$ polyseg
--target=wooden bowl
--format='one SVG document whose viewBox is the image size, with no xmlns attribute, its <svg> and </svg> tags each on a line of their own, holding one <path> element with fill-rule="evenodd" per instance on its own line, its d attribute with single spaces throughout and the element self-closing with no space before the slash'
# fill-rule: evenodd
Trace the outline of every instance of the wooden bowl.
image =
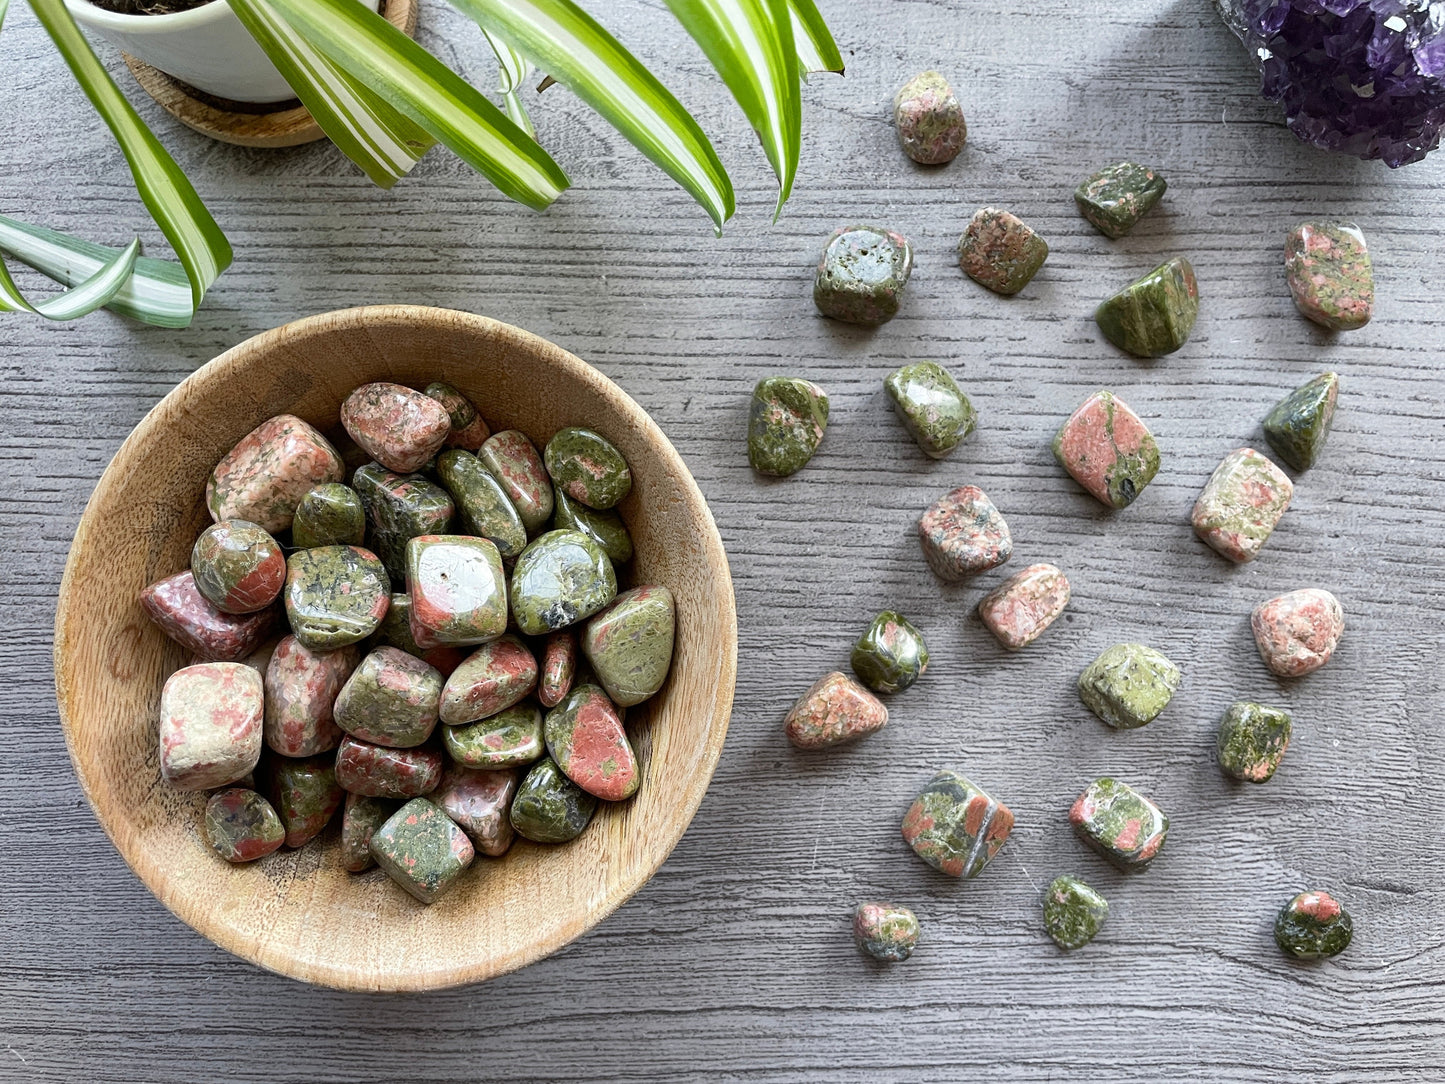
<svg viewBox="0 0 1445 1084">
<path fill-rule="evenodd" d="M 704 498 L 674 447 L 641 407 L 598 371 L 544 339 L 496 321 L 455 311 L 409 306 L 376 306 L 306 318 L 247 340 L 196 371 L 162 400 L 128 437 L 101 478 L 76 532 L 60 591 L 54 646 L 56 686 L 63 729 L 77 775 L 104 829 L 143 882 L 176 915 L 228 951 L 276 972 L 336 988 L 385 991 L 431 989 L 483 980 L 535 961 L 578 937 L 646 883 L 682 836 L 706 790 L 724 742 L 736 679 L 736 616 L 726 555 Z M 199 832 L 206 795 L 171 790 L 159 780 L 156 723 L 162 681 L 189 658 L 148 620 L 135 599 L 145 585 L 187 567 L 192 541 L 210 520 L 202 496 L 210 469 L 240 437 L 271 415 L 289 411 L 334 434 L 341 401 L 358 384 L 385 379 L 419 387 L 434 379 L 449 381 L 473 399 L 494 428 L 519 427 L 541 445 L 560 427 L 582 423 L 607 435 L 627 457 L 635 477 L 632 492 L 619 508 L 636 543 L 630 581 L 666 584 L 676 596 L 678 627 L 672 675 L 659 695 L 628 712 L 628 728 L 643 766 L 643 785 L 634 800 L 605 808 L 576 841 L 556 847 L 519 840 L 502 860 L 480 856 L 454 889 L 430 907 L 419 904 L 378 870 L 352 875 L 340 866 L 336 825 L 308 846 L 233 868 L 212 854 Z"/>
</svg>

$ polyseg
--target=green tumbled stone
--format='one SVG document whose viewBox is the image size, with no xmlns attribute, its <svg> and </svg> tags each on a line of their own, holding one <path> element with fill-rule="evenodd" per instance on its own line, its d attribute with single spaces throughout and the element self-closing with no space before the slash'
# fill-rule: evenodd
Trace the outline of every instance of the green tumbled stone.
<svg viewBox="0 0 1445 1084">
<path fill-rule="evenodd" d="M 203 835 L 214 852 L 228 862 L 236 864 L 248 862 L 272 853 L 282 845 L 286 833 L 280 818 L 269 802 L 255 791 L 244 787 L 233 787 L 213 793 L 207 804 L 203 822 Z"/>
<path fill-rule="evenodd" d="M 405 582 L 407 542 L 414 536 L 448 534 L 454 513 L 454 504 L 446 490 L 418 474 L 396 474 L 375 463 L 369 463 L 357 469 L 353 477 L 353 487 L 361 498 L 371 527 L 371 545 L 398 586 Z"/>
<path fill-rule="evenodd" d="M 407 554 L 408 590 L 412 604 L 410 617 L 413 635 L 423 644 L 466 646 L 485 643 L 502 635 L 508 626 L 507 582 L 503 563 L 496 546 L 487 539 L 461 535 L 424 535 L 409 540 Z"/>
<path fill-rule="evenodd" d="M 816 384 L 799 378 L 771 377 L 759 381 L 755 387 L 750 406 L 748 442 L 749 461 L 754 470 L 767 475 L 785 477 L 793 474 L 807 464 L 823 439 L 829 416 L 829 401 L 826 392 Z"/>
<path fill-rule="evenodd" d="M 873 621 L 854 646 L 851 656 L 851 667 L 861 682 L 877 693 L 896 693 L 911 686 L 926 670 L 929 658 L 922 634 L 898 612 L 882 611 Z"/>
<path fill-rule="evenodd" d="M 1069 817 L 1077 835 L 1086 843 L 1122 870 L 1141 870 L 1159 853 L 1166 839 L 1170 821 L 1159 808 L 1133 788 L 1112 778 L 1102 777 L 1091 783 L 1071 807 Z"/>
<path fill-rule="evenodd" d="M 343 866 L 350 872 L 363 872 L 375 864 L 370 851 L 370 841 L 375 832 L 401 807 L 399 800 L 347 793 L 343 810 L 340 845 Z"/>
<path fill-rule="evenodd" d="M 632 706 L 654 695 L 664 683 L 670 670 L 675 636 L 675 603 L 671 591 L 665 586 L 642 585 L 623 592 L 588 621 L 581 637 L 581 649 L 611 700 L 620 707 Z"/>
<path fill-rule="evenodd" d="M 1265 417 L 1263 429 L 1270 446 L 1282 460 L 1296 471 L 1304 471 L 1315 464 L 1330 431 L 1338 397 L 1339 377 L 1335 372 L 1327 372 L 1288 394 Z"/>
<path fill-rule="evenodd" d="M 1083 181 L 1076 190 L 1074 196 L 1077 207 L 1083 216 L 1109 238 L 1116 239 L 1128 233 L 1142 216 L 1155 206 L 1166 192 L 1166 180 L 1152 169 L 1125 161 L 1103 168 Z"/>
<path fill-rule="evenodd" d="M 344 793 L 336 778 L 334 755 L 328 753 L 302 759 L 278 757 L 270 761 L 266 773 L 266 794 L 285 828 L 285 845 L 292 848 L 300 848 L 324 829 L 342 803 Z"/>
<path fill-rule="evenodd" d="M 522 702 L 474 723 L 456 726 L 443 726 L 442 733 L 444 747 L 453 760 L 467 768 L 492 769 L 530 765 L 545 755 L 544 716 L 540 709 L 532 702 Z"/>
<path fill-rule="evenodd" d="M 548 754 L 567 777 L 590 794 L 607 801 L 623 801 L 636 793 L 641 781 L 640 766 L 626 734 L 620 709 L 612 703 L 603 689 L 595 685 L 582 685 L 573 689 L 544 719 L 544 733 Z"/>
<path fill-rule="evenodd" d="M 551 527 L 555 530 L 576 530 L 592 538 L 604 551 L 614 565 L 625 563 L 633 557 L 633 544 L 629 533 L 619 514 L 614 509 L 596 510 L 573 500 L 559 489 L 556 493 Z"/>
<path fill-rule="evenodd" d="M 1293 721 L 1287 712 L 1251 702 L 1237 701 L 1228 708 L 1221 720 L 1217 737 L 1217 750 L 1220 767 L 1227 775 L 1240 780 L 1256 783 L 1266 783 L 1275 773 L 1290 741 Z"/>
<path fill-rule="evenodd" d="M 982 208 L 973 216 L 957 245 L 960 268 L 976 282 L 995 293 L 1006 296 L 1016 294 L 1028 284 L 1045 262 L 1049 253 L 1049 246 L 1035 231 L 1010 212 L 994 208 Z"/>
<path fill-rule="evenodd" d="M 910 806 L 902 825 L 903 838 L 927 863 L 947 875 L 972 879 L 979 874 L 1004 845 L 1014 825 L 1014 817 L 1008 807 L 993 798 L 959 773 L 945 770 L 938 772 Z"/>
<path fill-rule="evenodd" d="M 372 651 L 351 674 L 334 702 L 335 723 L 353 736 L 365 742 L 396 748 L 410 748 L 423 744 L 431 735 L 438 721 L 438 705 L 444 680 L 440 672 L 419 658 L 395 647 L 381 646 Z"/>
<path fill-rule="evenodd" d="M 1045 930 L 1058 946 L 1067 951 L 1078 949 L 1093 940 L 1106 920 L 1109 910 L 1108 902 L 1089 885 L 1070 876 L 1064 875 L 1056 878 L 1045 890 L 1042 902 Z"/>
<path fill-rule="evenodd" d="M 912 265 L 912 251 L 909 242 L 898 233 L 873 226 L 854 225 L 841 227 L 830 236 L 817 269 L 813 295 L 816 306 L 825 315 L 841 321 L 869 327 L 880 326 L 897 314 Z"/>
<path fill-rule="evenodd" d="M 1192 267 L 1186 258 L 1175 257 L 1151 271 L 1102 303 L 1094 313 L 1098 325 L 1108 339 L 1123 350 L 1140 357 L 1159 357 L 1178 350 L 1188 340 L 1198 314 L 1199 300 L 1197 281 Z"/>
<path fill-rule="evenodd" d="M 940 459 L 946 456 L 975 429 L 977 414 L 971 402 L 944 368 L 933 362 L 921 362 L 899 368 L 884 379 L 884 385 L 898 416 L 921 449 L 932 458 Z"/>
<path fill-rule="evenodd" d="M 476 456 L 462 449 L 450 449 L 437 456 L 435 468 L 440 481 L 453 499 L 460 528 L 465 534 L 488 539 L 494 544 L 503 559 L 510 560 L 518 556 L 527 544 L 526 528 L 516 509 L 497 480 Z"/>
<path fill-rule="evenodd" d="M 360 547 L 337 545 L 296 551 L 288 558 L 285 594 L 285 610 L 293 632 L 302 645 L 314 651 L 331 651 L 361 641 L 377 630 L 390 605 L 390 582 L 385 568 L 374 554 Z"/>
<path fill-rule="evenodd" d="M 430 904 L 450 888 L 474 859 L 475 851 L 469 837 L 435 804 L 423 796 L 408 802 L 372 834 L 369 845 L 372 856 L 380 867 L 395 881 L 423 903 Z"/>
<path fill-rule="evenodd" d="M 326 483 L 312 488 L 301 500 L 296 509 L 292 525 L 292 545 L 296 548 L 308 548 L 330 545 L 362 545 L 365 537 L 366 521 L 365 510 L 358 494 L 350 487 L 341 483 Z"/>
<path fill-rule="evenodd" d="M 511 822 L 517 833 L 530 840 L 541 843 L 563 843 L 575 838 L 588 826 L 596 810 L 598 799 L 568 779 L 549 756 L 531 769 L 517 790 L 510 812 Z"/>
<path fill-rule="evenodd" d="M 866 901 L 857 905 L 852 922 L 855 941 L 862 951 L 876 959 L 891 962 L 900 962 L 910 957 L 919 939 L 920 923 L 912 910 L 889 902 Z"/>
<path fill-rule="evenodd" d="M 1299 312 L 1313 322 L 1333 330 L 1349 330 L 1361 328 L 1372 318 L 1374 294 L 1372 263 L 1364 236 L 1357 225 L 1349 222 L 1304 222 L 1291 231 L 1286 242 L 1285 263 L 1288 284 Z"/>
<path fill-rule="evenodd" d="M 504 430 L 489 437 L 478 451 L 478 458 L 499 482 L 521 518 L 529 534 L 540 530 L 551 517 L 554 503 L 554 490 L 541 457 L 532 441 L 520 430 Z"/>
<path fill-rule="evenodd" d="M 541 535 L 531 543 L 518 559 L 511 579 L 511 606 L 518 627 L 525 635 L 538 636 L 583 620 L 607 605 L 617 594 L 616 576 L 610 561 L 600 546 L 585 534 L 577 531 L 555 530 Z"/>
<path fill-rule="evenodd" d="M 258 525 L 245 520 L 225 520 L 211 525 L 204 530 L 193 546 L 190 562 L 195 587 L 210 604 L 223 613 L 235 615 L 251 614 L 265 609 L 274 603 L 284 584 L 286 573 L 286 559 L 279 545 L 272 536 Z"/>
<path fill-rule="evenodd" d="M 1322 891 L 1308 891 L 1293 897 L 1280 911 L 1273 926 L 1275 939 L 1283 953 L 1296 958 L 1310 960 L 1336 956 L 1348 946 L 1352 938 L 1353 924 L 1351 916 L 1330 894 Z"/>
<path fill-rule="evenodd" d="M 627 496 L 632 486 L 631 472 L 626 460 L 614 445 L 599 434 L 585 428 L 569 427 L 558 431 L 547 444 L 544 451 L 544 464 L 557 493 L 565 493 L 573 500 L 593 509 L 603 510 L 612 508 Z"/>
<path fill-rule="evenodd" d="M 1162 712 L 1179 686 L 1181 676 L 1179 668 L 1160 652 L 1138 643 L 1122 643 L 1109 648 L 1095 659 L 1081 674 L 1077 682 L 1078 693 L 1083 703 L 1107 724 L 1118 729 L 1131 729 L 1145 726 Z"/>
</svg>

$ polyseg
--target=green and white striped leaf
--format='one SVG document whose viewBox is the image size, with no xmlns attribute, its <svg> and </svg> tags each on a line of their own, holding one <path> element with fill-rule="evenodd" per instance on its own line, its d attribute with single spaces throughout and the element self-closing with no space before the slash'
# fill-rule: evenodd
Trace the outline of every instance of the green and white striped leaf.
<svg viewBox="0 0 1445 1084">
<path fill-rule="evenodd" d="M 570 184 L 561 169 L 532 138 L 482 95 L 385 19 L 352 0 L 269 0 L 270 5 L 314 48 L 345 73 L 448 147 L 509 197 L 539 210 L 549 205 Z"/>
<path fill-rule="evenodd" d="M 677 99 L 617 40 L 571 0 L 449 0 L 455 6 L 570 89 L 608 121 L 619 133 L 690 193 L 708 213 L 719 231 L 736 207 L 731 182 L 706 135 Z"/>
<path fill-rule="evenodd" d="M 482 33 L 495 54 L 499 64 L 499 89 L 503 96 L 505 112 L 515 123 L 535 138 L 535 130 L 525 106 L 520 97 L 520 92 L 528 78 L 531 66 L 524 56 L 482 28 Z"/>
<path fill-rule="evenodd" d="M 843 75 L 845 66 L 838 48 L 827 26 L 813 0 L 788 0 L 794 39 L 804 80 L 810 72 L 827 71 Z"/>
<path fill-rule="evenodd" d="M 272 61 L 330 140 L 377 185 L 387 189 L 406 174 L 435 142 L 425 130 L 351 78 L 316 49 L 274 10 L 268 0 L 232 0 L 231 9 Z"/>
<path fill-rule="evenodd" d="M 109 302 L 131 277 L 140 248 L 140 239 L 135 239 L 123 250 L 117 251 L 91 275 L 57 296 L 38 302 L 31 302 L 20 291 L 4 262 L 0 259 L 0 310 L 28 312 L 58 321 L 70 320 L 90 313 Z"/>
</svg>

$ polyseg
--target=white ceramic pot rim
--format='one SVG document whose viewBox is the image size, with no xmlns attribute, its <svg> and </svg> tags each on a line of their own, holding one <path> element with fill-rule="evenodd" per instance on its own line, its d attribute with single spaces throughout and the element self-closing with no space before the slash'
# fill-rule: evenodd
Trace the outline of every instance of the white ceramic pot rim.
<svg viewBox="0 0 1445 1084">
<path fill-rule="evenodd" d="M 87 21 L 96 26 L 120 30 L 133 34 L 149 32 L 166 33 L 191 29 L 219 19 L 225 19 L 232 16 L 228 6 L 218 0 L 210 0 L 202 6 L 184 11 L 161 14 L 124 14 L 111 11 L 87 0 L 81 0 L 93 11 L 87 12 Z"/>
</svg>

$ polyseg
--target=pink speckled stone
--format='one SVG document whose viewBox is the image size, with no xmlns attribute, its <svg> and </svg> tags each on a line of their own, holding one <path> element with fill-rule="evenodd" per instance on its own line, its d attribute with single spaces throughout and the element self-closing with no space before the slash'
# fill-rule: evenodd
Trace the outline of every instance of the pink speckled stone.
<svg viewBox="0 0 1445 1084">
<path fill-rule="evenodd" d="M 1106 389 L 1090 396 L 1067 420 L 1056 435 L 1053 447 L 1055 456 L 1074 479 L 1100 501 L 1111 508 L 1122 509 L 1132 503 L 1155 476 L 1159 467 L 1159 452 L 1152 434 L 1130 407 Z"/>
<path fill-rule="evenodd" d="M 328 652 L 313 651 L 300 643 L 294 635 L 288 635 L 278 643 L 270 658 L 265 677 L 264 735 L 267 746 L 277 753 L 289 757 L 307 757 L 336 748 L 344 733 L 334 720 L 333 705 L 342 687 L 358 662 L 359 650 L 355 645 Z"/>
<path fill-rule="evenodd" d="M 1270 599 L 1256 607 L 1251 616 L 1251 625 L 1261 657 L 1272 672 L 1282 677 L 1298 677 L 1316 670 L 1329 661 L 1343 633 L 1344 619 L 1340 602 L 1331 592 L 1316 588 L 1306 588 Z"/>
<path fill-rule="evenodd" d="M 211 662 L 182 668 L 171 675 L 162 689 L 158 732 L 161 776 L 168 784 L 182 790 L 206 790 L 235 782 L 250 773 L 258 763 L 262 744 L 263 682 L 254 669 L 236 662 Z"/>
<path fill-rule="evenodd" d="M 1294 489 L 1288 477 L 1269 459 L 1251 448 L 1241 448 L 1227 455 L 1212 474 L 1193 509 L 1192 523 L 1197 536 L 1227 559 L 1237 563 L 1250 562 L 1257 556 L 1290 503 Z"/>
<path fill-rule="evenodd" d="M 451 430 L 451 418 L 442 403 L 422 393 L 395 383 L 377 382 L 356 388 L 341 405 L 341 421 L 347 432 L 366 453 L 388 470 L 404 474 L 419 470 L 443 447 Z"/>
<path fill-rule="evenodd" d="M 1051 564 L 1039 563 L 1028 567 L 1006 581 L 983 598 L 979 603 L 978 614 L 985 625 L 1008 650 L 1019 650 L 1034 641 L 1064 610 L 1070 598 L 1070 585 L 1061 570 Z"/>
<path fill-rule="evenodd" d="M 346 475 L 343 461 L 331 444 L 306 421 L 291 415 L 278 415 L 261 424 L 239 441 L 215 467 L 207 484 L 206 501 L 213 520 L 247 520 L 274 534 L 289 528 L 299 501 L 317 484 L 342 481 Z"/>
<path fill-rule="evenodd" d="M 517 787 L 517 772 L 511 769 L 480 770 L 454 765 L 447 770 L 437 791 L 431 796 L 433 801 L 466 832 L 480 853 L 498 858 L 510 848 L 515 834 L 509 818 L 510 806 Z"/>
<path fill-rule="evenodd" d="M 801 749 L 817 749 L 852 741 L 876 732 L 888 723 L 888 711 L 879 699 L 861 685 L 840 672 L 832 672 L 818 681 L 807 690 L 785 717 L 785 731 L 792 744 Z"/>
<path fill-rule="evenodd" d="M 148 586 L 140 593 L 139 602 L 150 618 L 171 638 L 205 660 L 233 662 L 241 660 L 254 653 L 267 638 L 276 622 L 277 614 L 274 607 L 254 613 L 241 615 L 225 614 L 215 608 L 196 588 L 192 572 L 187 570 Z"/>
<path fill-rule="evenodd" d="M 917 528 L 925 559 L 935 574 L 946 581 L 957 582 L 971 575 L 994 567 L 1008 560 L 1012 552 L 1012 539 L 1006 522 L 987 496 L 977 486 L 965 485 L 950 491 L 928 508 L 918 522 Z"/>
</svg>

